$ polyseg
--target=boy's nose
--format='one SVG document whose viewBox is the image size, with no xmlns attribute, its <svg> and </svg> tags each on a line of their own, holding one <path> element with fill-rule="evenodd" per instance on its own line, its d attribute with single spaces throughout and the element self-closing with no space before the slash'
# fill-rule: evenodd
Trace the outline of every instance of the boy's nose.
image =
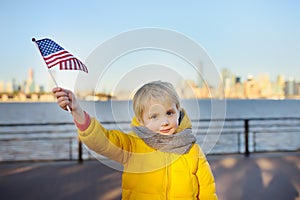
<svg viewBox="0 0 300 200">
<path fill-rule="evenodd" d="M 167 126 L 169 123 L 167 118 L 165 118 L 162 123 L 162 126 Z"/>
</svg>

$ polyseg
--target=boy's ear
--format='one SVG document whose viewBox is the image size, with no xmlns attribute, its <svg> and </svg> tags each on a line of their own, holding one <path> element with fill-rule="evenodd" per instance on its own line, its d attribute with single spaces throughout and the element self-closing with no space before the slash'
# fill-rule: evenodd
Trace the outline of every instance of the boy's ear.
<svg viewBox="0 0 300 200">
<path fill-rule="evenodd" d="M 139 121 L 140 125 L 144 126 L 144 124 L 142 120 L 138 118 L 138 123 Z"/>
</svg>

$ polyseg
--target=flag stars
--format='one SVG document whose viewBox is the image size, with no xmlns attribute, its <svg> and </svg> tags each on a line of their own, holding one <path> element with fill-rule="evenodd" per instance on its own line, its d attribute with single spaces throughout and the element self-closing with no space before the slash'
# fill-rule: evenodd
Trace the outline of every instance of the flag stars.
<svg viewBox="0 0 300 200">
<path fill-rule="evenodd" d="M 48 39 L 45 39 L 37 41 L 38 46 L 40 46 L 41 52 L 43 56 L 46 56 L 55 52 L 62 50 L 64 50 L 64 49 L 52 41 Z"/>
</svg>

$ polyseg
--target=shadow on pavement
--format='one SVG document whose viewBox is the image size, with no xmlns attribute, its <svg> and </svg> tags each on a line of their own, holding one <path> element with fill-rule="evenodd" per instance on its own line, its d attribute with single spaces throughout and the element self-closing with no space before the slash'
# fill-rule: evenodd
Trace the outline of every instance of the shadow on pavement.
<svg viewBox="0 0 300 200">
<path fill-rule="evenodd" d="M 109 200 L 117 200 L 121 199 L 121 172 L 110 168 L 96 160 L 91 161 L 84 161 L 81 165 L 74 161 L 58 162 L 26 163 L 0 163 L 0 196 L 1 200 L 16 200 L 20 199 L 25 200 L 39 199 L 48 200 L 53 199 L 57 200 L 64 199 L 86 199 Z M 261 200 L 265 199 L 280 200 L 299 200 L 300 184 L 300 151 L 293 153 L 271 154 L 253 154 L 247 158 L 242 155 L 230 155 L 208 156 L 215 178 L 216 182 L 218 196 L 220 200 Z"/>
</svg>

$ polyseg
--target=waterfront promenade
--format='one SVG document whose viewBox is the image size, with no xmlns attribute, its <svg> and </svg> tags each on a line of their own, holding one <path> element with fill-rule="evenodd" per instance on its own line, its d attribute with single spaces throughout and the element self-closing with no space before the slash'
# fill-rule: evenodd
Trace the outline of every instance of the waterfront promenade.
<svg viewBox="0 0 300 200">
<path fill-rule="evenodd" d="M 31 200 L 35 199 L 52 200 L 72 199 L 99 200 L 116 200 L 121 198 L 121 172 L 112 169 L 95 160 L 90 160 L 79 164 L 75 161 L 65 161 L 30 163 L 22 162 L 4 163 L 0 163 L 0 200 Z M 208 156 L 216 180 L 217 192 L 220 200 L 249 200 L 253 199 L 258 200 L 268 199 L 277 200 L 300 200 L 300 152 L 294 152 L 292 153 L 261 153 L 251 154 L 249 158 L 242 155 L 218 155 Z"/>
</svg>

